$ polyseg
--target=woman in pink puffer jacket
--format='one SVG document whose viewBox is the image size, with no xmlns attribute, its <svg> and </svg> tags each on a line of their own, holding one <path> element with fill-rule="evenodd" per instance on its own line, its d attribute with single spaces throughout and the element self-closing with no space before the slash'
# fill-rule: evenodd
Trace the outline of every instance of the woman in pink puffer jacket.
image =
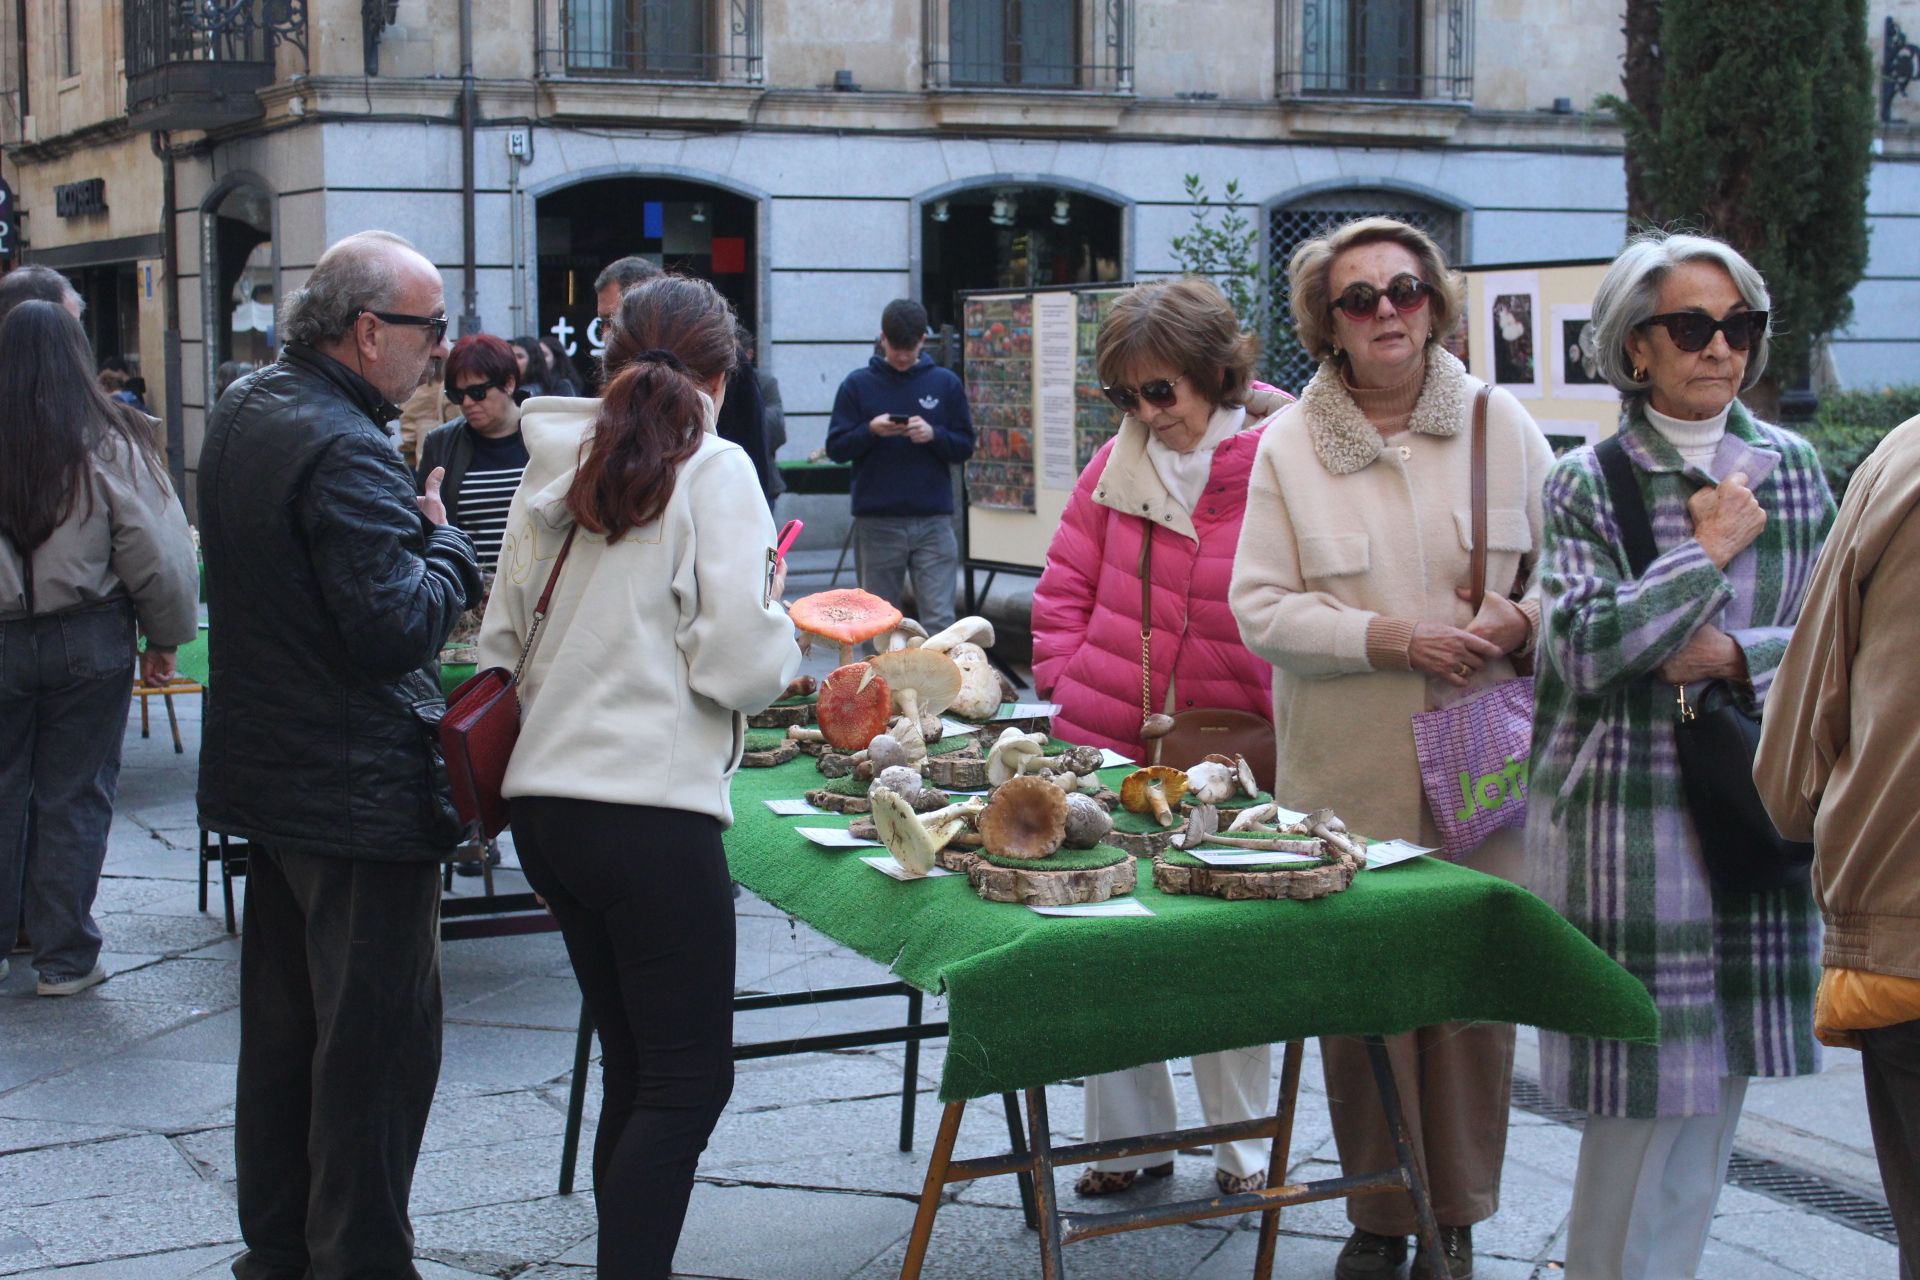
<svg viewBox="0 0 1920 1280">
<path fill-rule="evenodd" d="M 1266 422 L 1292 398 L 1249 381 L 1255 350 L 1218 288 L 1203 280 L 1143 284 L 1119 298 L 1099 334 L 1096 360 L 1108 397 L 1127 414 L 1117 435 L 1094 456 L 1076 486 L 1052 543 L 1032 606 L 1034 686 L 1062 707 L 1053 724 L 1057 736 L 1142 758 L 1141 558 L 1145 538 L 1152 536 L 1151 705 L 1155 711 L 1229 707 L 1271 719 L 1271 666 L 1245 649 L 1227 597 L 1252 465 Z M 1088 1079 L 1085 1094 L 1088 1142 L 1167 1131 L 1177 1119 L 1170 1072 L 1163 1062 Z M 1223 1124 L 1267 1114 L 1270 1062 L 1267 1045 L 1194 1056 L 1194 1075 L 1207 1124 Z M 1227 1195 L 1264 1186 L 1267 1151 L 1260 1140 L 1214 1144 L 1217 1184 Z M 1172 1174 L 1174 1161 L 1150 1155 L 1097 1162 L 1076 1183 L 1080 1195 L 1110 1195 L 1132 1187 L 1141 1168 L 1159 1178 Z"/>
</svg>

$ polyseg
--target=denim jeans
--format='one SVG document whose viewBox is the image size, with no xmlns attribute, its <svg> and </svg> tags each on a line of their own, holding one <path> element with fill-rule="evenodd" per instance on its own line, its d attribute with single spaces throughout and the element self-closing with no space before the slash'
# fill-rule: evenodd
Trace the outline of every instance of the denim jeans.
<svg viewBox="0 0 1920 1280">
<path fill-rule="evenodd" d="M 91 914 L 105 856 L 133 682 L 134 620 L 130 603 L 117 600 L 102 606 L 0 622 L 0 939 L 9 947 L 22 918 L 34 945 L 33 965 L 44 980 L 57 981 L 87 975 L 96 963 L 103 939 Z"/>
<path fill-rule="evenodd" d="M 889 516 L 857 516 L 853 519 L 857 575 L 861 588 L 900 608 L 905 597 L 904 578 L 911 574 L 916 618 L 932 635 L 955 621 L 954 595 L 960 560 L 958 542 L 951 514 L 919 517 Z"/>
</svg>

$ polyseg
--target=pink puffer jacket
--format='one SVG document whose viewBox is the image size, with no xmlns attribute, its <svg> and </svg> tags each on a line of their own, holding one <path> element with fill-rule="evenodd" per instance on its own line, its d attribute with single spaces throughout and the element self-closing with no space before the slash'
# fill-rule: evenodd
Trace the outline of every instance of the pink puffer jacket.
<svg viewBox="0 0 1920 1280">
<path fill-rule="evenodd" d="M 1246 649 L 1228 602 L 1228 588 L 1245 507 L 1250 472 L 1267 420 L 1291 399 L 1283 393 L 1257 392 L 1250 397 L 1249 416 L 1257 421 L 1218 445 L 1203 496 L 1191 517 L 1169 498 L 1145 456 L 1146 430 L 1130 418 L 1084 469 L 1055 534 L 1032 604 L 1033 670 L 1036 690 L 1061 705 L 1054 732 L 1066 740 L 1106 747 L 1143 760 L 1139 562 L 1149 520 L 1154 526 L 1153 558 L 1152 707 L 1163 710 L 1171 676 L 1180 711 L 1203 707 L 1245 710 L 1272 719 L 1272 667 Z"/>
</svg>

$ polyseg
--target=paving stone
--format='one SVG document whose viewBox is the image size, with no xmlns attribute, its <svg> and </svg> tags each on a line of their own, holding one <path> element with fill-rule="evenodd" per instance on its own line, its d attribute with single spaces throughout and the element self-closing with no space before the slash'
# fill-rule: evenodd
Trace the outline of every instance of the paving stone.
<svg viewBox="0 0 1920 1280">
<path fill-rule="evenodd" d="M 239 1252 L 230 1245 L 221 1245 L 172 1251 L 113 1261 L 17 1273 L 20 1280 L 185 1280 L 226 1270 L 228 1262 Z"/>
<path fill-rule="evenodd" d="M 516 1204 L 556 1193 L 562 1142 L 555 1136 L 543 1135 L 477 1148 L 463 1148 L 424 1153 L 418 1160 L 412 1185 L 411 1210 L 415 1217 L 486 1205 Z M 583 1160 L 577 1176 L 576 1191 L 590 1192 L 591 1175 L 590 1162 Z"/>
<path fill-rule="evenodd" d="M 1473 1228 L 1476 1253 L 1498 1254 L 1506 1257 L 1535 1259 L 1545 1251 L 1566 1220 L 1572 1206 L 1571 1166 L 1539 1169 L 1528 1162 L 1509 1156 L 1503 1168 L 1498 1212 Z"/>
<path fill-rule="evenodd" d="M 737 1277 L 741 1280 L 846 1280 L 911 1228 L 916 1208 L 912 1203 L 888 1197 L 835 1195 L 804 1191 L 750 1187 L 725 1187 L 696 1185 L 674 1262 L 675 1271 L 689 1275 Z M 569 1261 L 592 1261 L 572 1251 L 563 1257 Z M 747 1221 L 755 1225 L 751 1232 L 740 1230 Z"/>
<path fill-rule="evenodd" d="M 903 1062 L 895 1055 L 852 1051 L 837 1053 L 818 1053 L 738 1062 L 728 1112 L 741 1115 L 816 1102 L 855 1100 L 863 1098 L 899 1097 L 903 1079 Z M 931 1092 L 933 1082 L 923 1071 L 919 1083 L 919 1108 L 938 1108 L 940 1104 Z M 930 1055 L 922 1054 L 923 1067 Z"/>
<path fill-rule="evenodd" d="M 171 838 L 154 839 L 149 835 L 143 839 L 110 843 L 105 869 L 116 875 L 197 883 L 199 863 L 196 848 L 197 833 L 189 832 L 183 838 L 178 832 Z"/>
<path fill-rule="evenodd" d="M 240 1039 L 240 1014 L 238 1008 L 231 1008 L 199 1019 L 179 1028 L 142 1042 L 128 1050 L 132 1056 L 227 1065 L 231 1067 L 237 1064 Z"/>
<path fill-rule="evenodd" d="M 1783 1207 L 1779 1212 L 1745 1214 L 1716 1219 L 1711 1237 L 1762 1258 L 1785 1270 L 1823 1278 L 1896 1276 L 1899 1270 L 1898 1247 L 1819 1216 L 1797 1212 Z"/>
<path fill-rule="evenodd" d="M 504 1274 L 529 1262 L 556 1258 L 593 1233 L 597 1224 L 591 1195 L 564 1196 L 550 1195 L 511 1204 L 502 1204 L 413 1217 L 417 1253 L 481 1274 Z"/>
<path fill-rule="evenodd" d="M 47 1147 L 74 1145 L 127 1135 L 131 1131 L 119 1126 L 71 1124 L 55 1121 L 0 1118 L 0 1156 Z"/>
<path fill-rule="evenodd" d="M 177 956 L 228 938 L 223 919 L 215 916 L 160 916 L 124 910 L 97 917 L 106 945 L 117 951 L 150 953 Z"/>
<path fill-rule="evenodd" d="M 18 1055 L 49 1052 L 71 1067 L 119 1052 L 131 1045 L 204 1016 L 205 1010 L 185 1005 L 150 1004 L 136 1001 L 110 1001 L 94 998 L 100 987 L 73 997 L 54 999 L 33 997 L 30 983 L 24 996 L 0 999 L 0 1020 L 5 1026 L 5 1039 L 0 1045 L 0 1071 Z M 0 1104 L 0 1114 L 9 1114 Z"/>
<path fill-rule="evenodd" d="M 211 1010 L 231 1008 L 239 1004 L 239 967 L 237 962 L 180 958 L 162 961 L 116 977 L 94 990 L 100 999 L 191 1006 Z"/>
<path fill-rule="evenodd" d="M 146 1191 L 158 1198 L 172 1194 L 180 1184 L 201 1181 L 187 1161 L 165 1137 L 141 1135 L 62 1148 L 46 1148 L 0 1157 L 0 1205 L 23 1207 Z"/>
<path fill-rule="evenodd" d="M 95 914 L 127 912 L 160 899 L 175 896 L 180 892 L 176 881 L 128 876 L 107 873 L 102 876 L 97 892 L 94 907 Z"/>
<path fill-rule="evenodd" d="M 1018 1211 L 948 1204 L 935 1219 L 923 1280 L 997 1280 L 1038 1274 L 1039 1258 L 1036 1235 L 1027 1230 Z M 1176 1226 L 1081 1242 L 1067 1247 L 1065 1257 L 1069 1274 L 1090 1277 L 1124 1276 L 1131 1280 L 1171 1280 L 1188 1276 L 1230 1238 L 1222 1231 Z M 890 1280 L 898 1275 L 905 1250 L 904 1239 L 896 1242 L 855 1275 L 855 1280 Z"/>
<path fill-rule="evenodd" d="M 569 1031 L 577 1031 L 581 1007 L 581 992 L 573 978 L 527 977 L 503 988 L 458 1005 L 448 1002 L 446 1016 L 449 1021 L 478 1022 Z"/>
<path fill-rule="evenodd" d="M 550 1139 L 556 1166 L 565 1120 L 564 1113 L 530 1090 L 463 1097 L 436 1097 L 427 1125 L 423 1147 L 428 1152 L 483 1147 L 530 1138 Z"/>
<path fill-rule="evenodd" d="M 111 1260 L 239 1240 L 238 1223 L 233 1204 L 218 1187 L 201 1181 L 170 1188 L 163 1198 L 140 1192 L 89 1199 L 82 1212 L 67 1204 L 0 1208 L 0 1241 L 15 1233 L 33 1239 L 49 1265 Z"/>
<path fill-rule="evenodd" d="M 202 1177 L 217 1182 L 232 1183 L 236 1176 L 236 1164 L 234 1152 L 234 1130 L 232 1126 L 221 1126 L 183 1134 L 173 1139 L 179 1149 L 195 1162 Z"/>
<path fill-rule="evenodd" d="M 421 1280 L 472 1280 L 476 1277 L 496 1274 L 469 1271 L 432 1260 L 416 1260 L 415 1267 Z"/>
<path fill-rule="evenodd" d="M 571 1032 L 471 1026 L 453 1023 L 444 1028 L 441 1080 L 491 1086 L 494 1090 L 515 1086 L 529 1086 L 549 1082 L 571 1071 L 576 1036 Z"/>
<path fill-rule="evenodd" d="M 238 962 L 242 955 L 242 940 L 237 936 L 227 934 L 222 926 L 216 940 L 212 942 L 195 948 L 187 953 L 190 958 Z"/>
<path fill-rule="evenodd" d="M 0 1114 L 17 1118 L 62 1120 L 81 1123 L 120 1124 L 139 1129 L 174 1132 L 220 1123 L 222 1110 L 230 1110 L 234 1091 L 234 1070 L 221 1065 L 122 1057 L 89 1062 L 63 1074 L 0 1096 Z"/>
<path fill-rule="evenodd" d="M 191 884 L 183 885 L 176 883 L 171 894 L 154 898 L 133 910 L 133 914 L 186 917 L 217 922 L 224 933 L 224 906 L 216 874 L 214 880 L 210 883 L 206 909 L 202 909 L 199 904 L 197 889 Z M 245 878 L 235 880 L 235 900 L 236 922 L 240 922 L 243 907 Z"/>
<path fill-rule="evenodd" d="M 1285 1227 L 1289 1214 L 1282 1212 L 1283 1227 L 1276 1240 L 1274 1276 L 1322 1277 L 1331 1275 L 1341 1247 L 1340 1241 L 1291 1234 Z M 1257 1233 L 1249 1229 L 1232 1233 L 1191 1274 L 1190 1280 L 1243 1280 L 1252 1274 L 1258 1247 Z M 1068 1247 L 1065 1257 L 1070 1268 L 1075 1264 L 1079 1245 Z"/>
</svg>

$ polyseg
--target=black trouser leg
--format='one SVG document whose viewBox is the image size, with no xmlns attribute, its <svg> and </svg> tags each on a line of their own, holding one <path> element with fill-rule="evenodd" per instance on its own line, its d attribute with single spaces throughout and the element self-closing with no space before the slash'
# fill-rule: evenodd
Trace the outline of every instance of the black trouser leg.
<svg viewBox="0 0 1920 1280">
<path fill-rule="evenodd" d="M 301 1243 L 313 1280 L 415 1280 L 407 1199 L 439 1071 L 441 1036 L 438 929 L 439 869 L 435 863 L 383 863 L 258 849 L 252 864 L 273 867 L 262 882 L 251 867 L 242 966 L 242 1049 L 236 1138 L 243 1228 L 250 1251 L 234 1268 L 244 1280 L 278 1276 Z M 298 1204 L 290 1187 L 267 1186 L 267 1177 L 306 1187 Z M 264 882 L 268 909 L 255 912 Z M 264 1269 L 245 1270 L 257 1255 Z"/>
<path fill-rule="evenodd" d="M 1897 1229 L 1901 1254 L 1901 1280 L 1920 1280 L 1920 1019 L 1863 1033 L 1863 1068 L 1869 1117 L 1884 1188 Z"/>
<path fill-rule="evenodd" d="M 731 891 L 717 819 L 681 811 L 550 798 L 521 798 L 512 803 L 516 844 L 529 882 L 546 899 L 561 926 L 584 996 L 602 1040 L 604 1095 L 594 1154 L 599 1274 L 624 1280 L 664 1280 L 669 1274 L 700 1156 L 731 1092 L 734 925 Z"/>
</svg>

